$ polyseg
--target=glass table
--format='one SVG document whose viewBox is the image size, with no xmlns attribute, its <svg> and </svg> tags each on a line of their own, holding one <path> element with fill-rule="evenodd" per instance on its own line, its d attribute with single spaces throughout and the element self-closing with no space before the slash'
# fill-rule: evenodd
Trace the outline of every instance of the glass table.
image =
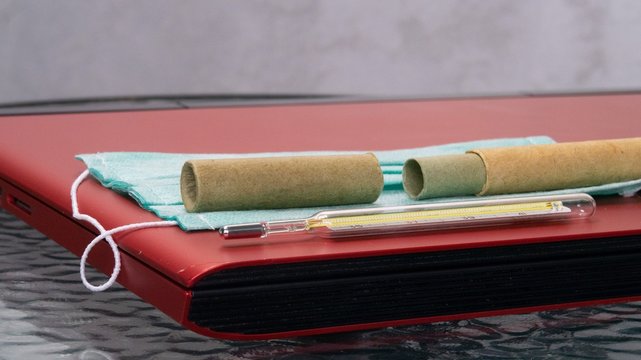
<svg viewBox="0 0 641 360">
<path fill-rule="evenodd" d="M 0 210 L 0 325 L 0 359 L 125 359 L 129 358 L 190 359 L 411 359 L 437 358 L 442 359 L 487 358 L 499 359 L 518 358 L 600 358 L 627 359 L 641 357 L 641 302 L 518 315 L 491 317 L 424 325 L 279 340 L 244 342 L 211 339 L 186 330 L 156 309 L 125 289 L 117 285 L 102 293 L 91 293 L 81 284 L 78 272 L 78 258 L 7 212 Z M 104 281 L 104 275 L 89 270 L 89 279 L 96 283 Z"/>
</svg>

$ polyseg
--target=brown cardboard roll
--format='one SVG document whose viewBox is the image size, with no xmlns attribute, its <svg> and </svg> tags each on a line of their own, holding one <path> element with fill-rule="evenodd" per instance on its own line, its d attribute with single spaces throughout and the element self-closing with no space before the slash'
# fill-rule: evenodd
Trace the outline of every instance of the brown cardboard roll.
<svg viewBox="0 0 641 360">
<path fill-rule="evenodd" d="M 483 149 L 472 150 L 463 155 L 426 157 L 413 159 L 406 162 L 403 171 L 403 181 L 404 187 L 409 196 L 415 199 L 469 195 L 491 195 L 565 189 L 600 185 L 617 182 L 641 179 L 641 137 L 628 139 L 605 140 Z"/>
<path fill-rule="evenodd" d="M 628 139 L 604 140 L 538 145 L 474 150 L 470 152 L 480 156 L 484 163 L 487 175 L 485 183 L 479 195 L 501 194 L 552 190 L 600 185 L 609 183 L 633 180 L 641 178 L 641 138 L 630 138 Z"/>
<path fill-rule="evenodd" d="M 485 167 L 480 157 L 474 154 L 459 154 L 453 155 L 423 157 L 406 160 L 403 169 L 403 186 L 406 193 L 413 199 L 421 199 L 475 194 L 481 191 L 485 182 Z"/>
<path fill-rule="evenodd" d="M 188 212 L 197 212 L 227 210 L 269 209 L 353 204 L 374 202 L 381 193 L 383 186 L 383 175 L 377 159 L 373 153 L 356 155 L 314 156 L 196 160 L 188 161 L 184 164 L 181 175 L 181 193 L 185 207 Z"/>
</svg>

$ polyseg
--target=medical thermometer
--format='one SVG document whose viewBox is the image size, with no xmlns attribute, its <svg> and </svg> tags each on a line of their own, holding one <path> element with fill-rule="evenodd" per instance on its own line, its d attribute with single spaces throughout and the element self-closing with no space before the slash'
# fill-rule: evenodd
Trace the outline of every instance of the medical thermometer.
<svg viewBox="0 0 641 360">
<path fill-rule="evenodd" d="M 222 226 L 219 230 L 225 239 L 251 238 L 263 238 L 278 234 L 308 233 L 326 238 L 337 238 L 355 236 L 365 236 L 487 226 L 540 221 L 551 221 L 585 219 L 593 215 L 596 207 L 595 201 L 589 194 L 580 194 L 506 198 L 500 199 L 436 203 L 416 205 L 321 211 L 308 218 L 304 219 L 270 221 Z"/>
</svg>

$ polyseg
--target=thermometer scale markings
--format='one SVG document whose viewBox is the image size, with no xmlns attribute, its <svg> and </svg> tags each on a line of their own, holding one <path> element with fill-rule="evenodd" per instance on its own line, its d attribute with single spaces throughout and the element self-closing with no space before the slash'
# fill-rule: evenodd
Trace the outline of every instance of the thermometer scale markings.
<svg viewBox="0 0 641 360">
<path fill-rule="evenodd" d="M 506 217 L 518 217 L 530 215 L 540 215 L 564 213 L 570 212 L 569 208 L 563 206 L 562 201 L 547 201 L 519 204 L 491 205 L 476 207 L 444 209 L 428 210 L 382 214 L 350 216 L 335 218 L 310 221 L 308 225 L 309 229 L 324 227 L 337 229 L 338 228 L 350 228 L 374 226 L 383 224 L 387 225 L 392 224 L 402 224 L 452 221 L 461 219 L 465 220 L 484 219 Z"/>
</svg>

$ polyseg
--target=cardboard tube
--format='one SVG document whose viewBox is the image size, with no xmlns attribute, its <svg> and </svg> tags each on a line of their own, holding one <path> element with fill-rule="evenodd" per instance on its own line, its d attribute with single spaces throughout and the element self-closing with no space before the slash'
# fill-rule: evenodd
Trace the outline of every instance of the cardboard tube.
<svg viewBox="0 0 641 360">
<path fill-rule="evenodd" d="M 482 149 L 472 150 L 463 155 L 436 156 L 411 159 L 406 162 L 403 171 L 403 185 L 409 196 L 414 199 L 470 195 L 492 195 L 566 189 L 601 185 L 610 183 L 641 179 L 641 137 L 628 139 L 606 140 Z"/>
<path fill-rule="evenodd" d="M 501 194 L 552 190 L 600 185 L 609 183 L 633 180 L 641 178 L 641 138 L 631 138 L 629 139 L 604 140 L 512 147 L 473 150 L 470 152 L 479 155 L 484 163 L 487 175 L 485 183 L 479 195 Z"/>
<path fill-rule="evenodd" d="M 372 153 L 357 155 L 311 156 L 201 160 L 187 161 L 183 167 L 181 177 L 181 194 L 187 212 L 287 208 L 353 204 L 374 202 L 381 193 L 383 186 L 383 175 L 377 159 Z"/>
<path fill-rule="evenodd" d="M 485 167 L 480 157 L 474 154 L 458 154 L 452 155 L 423 157 L 411 159 L 405 162 L 403 169 L 403 186 L 407 194 L 413 199 L 419 199 L 476 194 L 481 191 L 485 182 Z"/>
</svg>

